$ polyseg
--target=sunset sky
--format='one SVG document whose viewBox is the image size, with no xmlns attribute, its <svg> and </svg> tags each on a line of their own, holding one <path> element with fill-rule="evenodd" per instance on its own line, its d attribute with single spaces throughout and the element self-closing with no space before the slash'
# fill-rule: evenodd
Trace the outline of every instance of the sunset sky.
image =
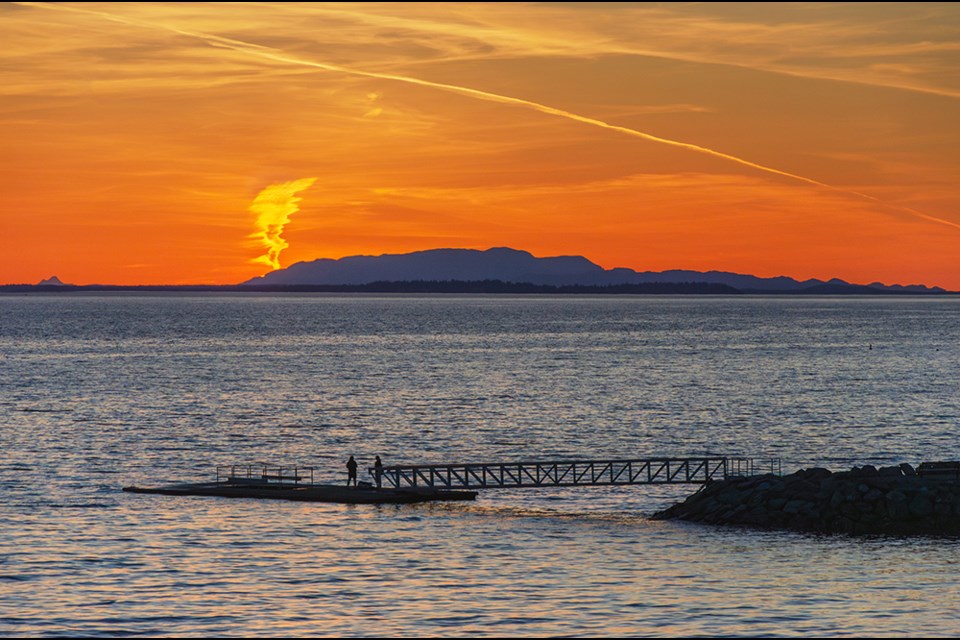
<svg viewBox="0 0 960 640">
<path fill-rule="evenodd" d="M 455 247 L 511 246 L 541 256 L 579 254 L 607 268 L 725 270 L 764 276 L 839 277 L 852 282 L 921 283 L 960 290 L 960 3 L 745 4 L 697 3 L 314 4 L 15 3 L 0 5 L 0 239 L 0 283 L 35 282 L 55 274 L 67 283 L 234 283 L 301 260 Z"/>
</svg>

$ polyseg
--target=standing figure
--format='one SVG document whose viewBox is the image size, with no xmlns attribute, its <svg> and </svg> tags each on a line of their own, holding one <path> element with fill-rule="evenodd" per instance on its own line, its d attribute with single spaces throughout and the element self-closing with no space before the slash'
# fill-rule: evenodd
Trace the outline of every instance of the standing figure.
<svg viewBox="0 0 960 640">
<path fill-rule="evenodd" d="M 349 486 L 352 482 L 355 487 L 357 484 L 357 469 L 358 465 L 353 456 L 351 455 L 347 461 L 346 466 L 348 471 L 348 475 L 347 486 Z"/>
<path fill-rule="evenodd" d="M 379 489 L 381 488 L 382 480 L 383 467 L 381 459 L 379 455 L 375 456 L 374 472 L 375 480 L 377 488 Z"/>
</svg>

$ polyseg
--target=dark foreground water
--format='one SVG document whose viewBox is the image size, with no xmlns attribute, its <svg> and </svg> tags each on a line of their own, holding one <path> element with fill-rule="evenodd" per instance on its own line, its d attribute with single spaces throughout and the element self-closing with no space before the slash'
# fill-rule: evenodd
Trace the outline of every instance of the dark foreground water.
<svg viewBox="0 0 960 640">
<path fill-rule="evenodd" d="M 255 461 L 317 465 L 326 480 L 342 482 L 345 457 L 353 453 L 365 468 L 378 453 L 386 463 L 716 454 L 783 457 L 784 470 L 960 458 L 960 302 L 957 298 L 441 297 L 176 295 L 3 296 L 0 307 L 0 635 L 355 636 L 731 635 L 950 636 L 960 634 L 960 539 L 849 538 L 752 531 L 646 520 L 646 516 L 686 495 L 690 488 L 621 487 L 486 492 L 474 503 L 374 507 L 121 494 L 122 485 L 212 479 L 215 464 Z"/>
</svg>

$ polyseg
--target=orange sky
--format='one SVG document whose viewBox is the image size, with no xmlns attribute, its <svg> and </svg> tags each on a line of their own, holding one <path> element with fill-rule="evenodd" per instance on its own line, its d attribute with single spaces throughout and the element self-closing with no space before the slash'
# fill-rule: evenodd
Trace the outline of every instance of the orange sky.
<svg viewBox="0 0 960 640">
<path fill-rule="evenodd" d="M 36 282 L 53 274 L 70 283 L 234 283 L 301 260 L 437 248 L 509 246 L 541 255 L 581 254 L 608 268 L 725 270 L 762 275 L 960 287 L 960 3 L 615 4 L 375 4 L 12 3 L 0 6 L 0 239 L 0 283 Z M 285 208 L 281 245 L 267 258 L 260 210 L 251 207 L 265 187 L 296 183 L 299 210 Z"/>
</svg>

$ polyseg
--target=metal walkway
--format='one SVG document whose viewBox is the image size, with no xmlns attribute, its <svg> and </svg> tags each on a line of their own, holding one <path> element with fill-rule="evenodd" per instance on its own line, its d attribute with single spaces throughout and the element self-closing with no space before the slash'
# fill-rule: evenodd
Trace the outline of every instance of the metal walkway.
<svg viewBox="0 0 960 640">
<path fill-rule="evenodd" d="M 707 457 L 703 458 L 653 458 L 602 461 L 582 460 L 514 462 L 506 463 L 392 466 L 383 466 L 381 478 L 384 484 L 395 488 L 410 487 L 428 487 L 444 489 L 477 489 L 633 485 L 668 484 L 703 484 L 711 480 L 767 473 L 781 474 L 780 459 Z M 369 473 L 376 481 L 376 470 L 370 467 Z"/>
</svg>

